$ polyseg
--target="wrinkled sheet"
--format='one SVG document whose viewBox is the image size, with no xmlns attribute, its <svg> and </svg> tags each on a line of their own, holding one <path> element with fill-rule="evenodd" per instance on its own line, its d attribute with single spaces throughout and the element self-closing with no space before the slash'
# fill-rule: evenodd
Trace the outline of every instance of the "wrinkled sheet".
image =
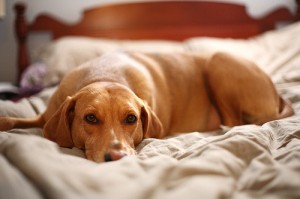
<svg viewBox="0 0 300 199">
<path fill-rule="evenodd" d="M 234 198 L 238 199 L 247 198 L 300 198 L 300 116 L 297 115 L 283 120 L 270 122 L 261 126 L 250 125 L 237 127 L 219 132 L 207 133 L 194 132 L 175 136 L 160 140 L 156 139 L 146 139 L 138 147 L 138 155 L 124 158 L 116 162 L 104 163 L 95 163 L 85 159 L 83 153 L 78 149 L 66 149 L 60 148 L 54 143 L 42 138 L 40 129 L 32 129 L 27 131 L 21 130 L 15 130 L 11 133 L 0 133 L 0 140 L 0 198 L 26 198 L 30 199 L 39 198 L 128 198 L 199 198 Z M 296 108 L 300 111 L 300 103 L 295 103 Z"/>
<path fill-rule="evenodd" d="M 163 139 L 146 139 L 137 147 L 138 155 L 126 157 L 118 161 L 106 163 L 95 163 L 84 158 L 83 152 L 76 148 L 70 149 L 58 147 L 55 143 L 43 138 L 41 129 L 22 130 L 18 129 L 0 133 L 0 198 L 20 198 L 27 199 L 43 198 L 58 199 L 95 198 L 130 199 L 134 198 L 159 199 L 172 199 L 195 198 L 215 199 L 219 198 L 248 199 L 252 198 L 259 199 L 293 199 L 300 198 L 300 62 L 294 62 L 300 58 L 299 50 L 296 53 L 295 40 L 288 40 L 284 42 L 290 42 L 291 48 L 284 48 L 284 52 L 276 59 L 271 60 L 272 52 L 255 61 L 262 62 L 268 59 L 269 65 L 273 67 L 268 69 L 272 78 L 278 80 L 276 86 L 284 98 L 290 99 L 296 112 L 294 116 L 281 120 L 269 122 L 261 126 L 251 125 L 240 126 L 215 132 L 193 132 L 177 135 Z M 49 88 L 34 96 L 22 100 L 16 103 L 8 101 L 0 101 L 0 115 L 6 115 L 24 117 L 30 117 L 44 111 L 48 100 L 56 88 Z"/>
</svg>

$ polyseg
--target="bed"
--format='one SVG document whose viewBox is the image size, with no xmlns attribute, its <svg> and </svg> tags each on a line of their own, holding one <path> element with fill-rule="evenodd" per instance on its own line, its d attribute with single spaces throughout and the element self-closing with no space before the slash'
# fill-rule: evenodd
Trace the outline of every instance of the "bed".
<svg viewBox="0 0 300 199">
<path fill-rule="evenodd" d="M 111 4 L 88 9 L 83 14 L 82 20 L 76 24 L 65 24 L 54 17 L 46 14 L 39 15 L 31 24 L 26 21 L 26 4 L 16 4 L 16 33 L 18 45 L 18 75 L 21 87 L 29 90 L 38 88 L 39 92 L 31 96 L 22 98 L 17 101 L 0 100 L 0 115 L 4 116 L 31 117 L 44 111 L 48 101 L 62 77 L 71 69 L 106 52 L 120 49 L 147 52 L 207 52 L 224 51 L 253 60 L 271 77 L 281 95 L 292 102 L 296 114 L 291 117 L 266 123 L 261 126 L 247 125 L 228 128 L 213 132 L 190 132 L 161 139 L 145 139 L 137 148 L 138 156 L 129 156 L 115 162 L 97 163 L 87 160 L 81 150 L 74 148 L 62 148 L 43 137 L 41 129 L 17 129 L 0 133 L 0 198 L 115 198 L 190 198 L 203 198 L 207 199 L 228 198 L 244 199 L 255 198 L 271 199 L 276 198 L 300 198 L 300 32 L 299 11 L 292 13 L 284 7 L 280 7 L 259 18 L 250 17 L 245 6 L 237 4 L 207 1 L 151 1 L 140 3 Z M 33 53 L 28 51 L 28 36 L 32 32 L 50 31 L 53 40 Z M 279 23 L 290 24 L 277 30 Z"/>
</svg>

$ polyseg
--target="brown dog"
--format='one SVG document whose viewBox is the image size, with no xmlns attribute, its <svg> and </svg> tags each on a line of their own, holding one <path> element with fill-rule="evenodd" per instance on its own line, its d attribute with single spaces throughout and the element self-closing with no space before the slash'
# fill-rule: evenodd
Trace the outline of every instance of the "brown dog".
<svg viewBox="0 0 300 199">
<path fill-rule="evenodd" d="M 14 128 L 27 128 L 36 126 L 43 128 L 45 137 L 56 142 L 63 147 L 75 147 L 85 150 L 87 158 L 96 161 L 110 160 L 120 159 L 123 154 L 135 154 L 134 148 L 145 138 L 151 137 L 159 138 L 176 133 L 194 131 L 208 131 L 220 129 L 220 125 L 232 126 L 247 124 L 261 124 L 265 122 L 293 115 L 292 107 L 278 95 L 274 86 L 269 77 L 254 64 L 246 60 L 223 53 L 208 55 L 186 53 L 152 54 L 121 52 L 113 52 L 91 61 L 75 69 L 65 76 L 60 85 L 52 97 L 46 111 L 35 118 L 12 118 L 4 117 L 0 118 L 0 130 L 8 130 Z"/>
</svg>

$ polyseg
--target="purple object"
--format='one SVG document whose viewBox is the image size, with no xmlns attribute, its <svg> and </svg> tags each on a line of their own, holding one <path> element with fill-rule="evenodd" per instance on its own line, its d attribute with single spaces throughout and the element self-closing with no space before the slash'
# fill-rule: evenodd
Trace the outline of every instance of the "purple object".
<svg viewBox="0 0 300 199">
<path fill-rule="evenodd" d="M 41 90 L 43 87 L 43 78 L 45 77 L 46 73 L 46 65 L 43 63 L 34 63 L 28 67 L 21 76 L 20 85 L 22 91 L 34 91 Z"/>
</svg>

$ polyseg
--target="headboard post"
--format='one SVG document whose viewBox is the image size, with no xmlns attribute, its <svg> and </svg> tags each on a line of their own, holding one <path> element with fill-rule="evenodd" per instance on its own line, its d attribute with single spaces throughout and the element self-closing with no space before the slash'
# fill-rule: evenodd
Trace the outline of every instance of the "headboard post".
<svg viewBox="0 0 300 199">
<path fill-rule="evenodd" d="M 15 26 L 15 33 L 17 38 L 18 58 L 17 62 L 18 68 L 17 74 L 18 82 L 20 81 L 21 75 L 26 68 L 28 64 L 27 49 L 26 43 L 28 30 L 27 27 L 25 16 L 25 12 L 26 8 L 25 4 L 21 3 L 17 3 L 14 8 L 16 13 Z"/>
<path fill-rule="evenodd" d="M 296 0 L 297 6 L 297 16 L 296 20 L 300 20 L 300 0 Z"/>
</svg>

